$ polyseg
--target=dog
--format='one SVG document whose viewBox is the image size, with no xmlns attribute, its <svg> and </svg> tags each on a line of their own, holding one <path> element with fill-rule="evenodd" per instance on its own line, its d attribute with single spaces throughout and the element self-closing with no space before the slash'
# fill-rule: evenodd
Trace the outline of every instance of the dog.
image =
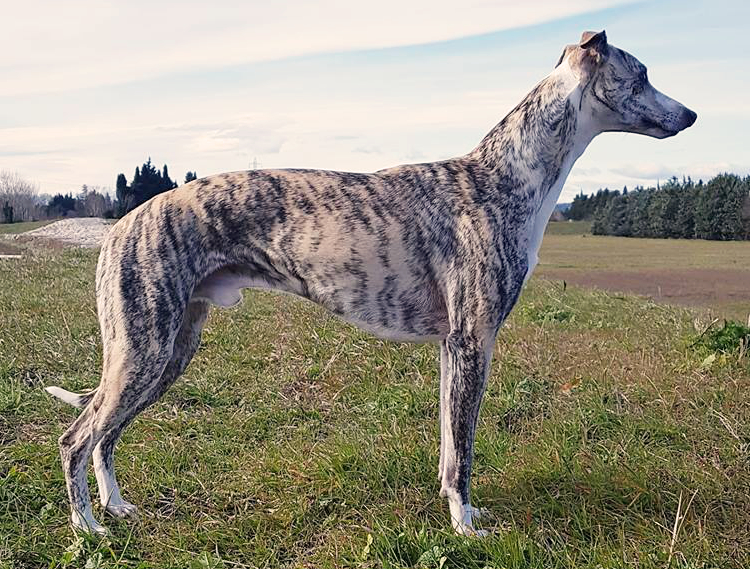
<svg viewBox="0 0 750 569">
<path fill-rule="evenodd" d="M 648 81 L 646 67 L 630 54 L 609 44 L 604 31 L 584 33 L 579 43 L 566 46 L 554 69 L 468 155 L 440 162 L 406 165 L 367 174 L 295 169 L 236 172 L 204 178 L 154 197 L 115 223 L 101 250 L 96 272 L 96 299 L 103 344 L 103 371 L 98 388 L 81 396 L 53 386 L 46 389 L 54 396 L 84 410 L 58 440 L 75 529 L 102 534 L 107 530 L 94 519 L 86 479 L 87 465 L 92 455 L 101 504 L 117 518 L 133 515 L 137 508 L 123 499 L 113 469 L 114 447 L 121 433 L 139 413 L 159 399 L 186 368 L 197 349 L 210 304 L 228 308 L 240 302 L 243 288 L 270 289 L 295 294 L 321 305 L 347 321 L 384 339 L 440 343 L 440 495 L 447 498 L 454 531 L 464 535 L 485 535 L 474 523 L 479 511 L 470 504 L 470 479 L 477 417 L 487 380 L 496 334 L 517 301 L 536 264 L 544 231 L 571 167 L 595 136 L 606 131 L 633 132 L 657 138 L 671 137 L 694 123 L 697 114 L 656 90 Z"/>
</svg>

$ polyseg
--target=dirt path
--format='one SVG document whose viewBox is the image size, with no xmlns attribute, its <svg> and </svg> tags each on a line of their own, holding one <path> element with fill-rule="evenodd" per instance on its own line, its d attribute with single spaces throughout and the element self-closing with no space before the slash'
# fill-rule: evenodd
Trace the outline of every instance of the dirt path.
<svg viewBox="0 0 750 569">
<path fill-rule="evenodd" d="M 112 224 L 106 220 L 98 218 L 70 218 L 46 225 L 40 228 L 22 233 L 8 236 L 5 238 L 23 241 L 39 238 L 66 245 L 90 248 L 95 248 L 101 245 Z"/>
</svg>

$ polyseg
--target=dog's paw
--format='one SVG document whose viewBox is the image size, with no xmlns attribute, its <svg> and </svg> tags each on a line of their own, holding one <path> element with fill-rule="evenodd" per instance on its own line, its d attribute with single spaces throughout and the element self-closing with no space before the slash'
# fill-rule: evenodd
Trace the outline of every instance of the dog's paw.
<svg viewBox="0 0 750 569">
<path fill-rule="evenodd" d="M 473 525 L 461 524 L 454 528 L 456 534 L 462 536 L 483 538 L 489 536 L 491 532 L 487 530 L 474 528 Z"/>
<path fill-rule="evenodd" d="M 78 514 L 74 514 L 71 519 L 71 524 L 74 530 L 81 532 L 99 536 L 105 536 L 109 533 L 106 527 L 105 527 L 99 523 L 92 517 L 87 518 Z"/>
<path fill-rule="evenodd" d="M 109 504 L 105 506 L 105 510 L 114 517 L 119 518 L 129 518 L 136 517 L 138 511 L 137 506 L 129 503 L 123 503 L 121 504 Z"/>
<path fill-rule="evenodd" d="M 470 506 L 470 512 L 473 519 L 485 519 L 490 517 L 490 511 L 486 508 L 483 507 L 477 508 Z"/>
<path fill-rule="evenodd" d="M 489 531 L 475 528 L 474 525 L 475 520 L 489 515 L 489 511 L 484 508 L 473 508 L 469 503 L 461 504 L 450 503 L 454 530 L 457 535 L 476 537 L 485 537 L 491 534 Z"/>
</svg>

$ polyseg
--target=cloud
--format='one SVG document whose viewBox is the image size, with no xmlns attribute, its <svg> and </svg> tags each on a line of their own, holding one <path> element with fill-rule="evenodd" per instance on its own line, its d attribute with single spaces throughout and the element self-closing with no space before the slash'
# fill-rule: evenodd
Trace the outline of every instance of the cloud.
<svg viewBox="0 0 750 569">
<path fill-rule="evenodd" d="M 628 165 L 608 169 L 615 179 L 624 178 L 632 180 L 641 180 L 652 183 L 670 178 L 674 176 L 680 177 L 688 175 L 695 179 L 706 179 L 724 172 L 730 172 L 742 175 L 750 171 L 750 162 L 745 164 L 725 162 L 711 162 L 713 163 L 685 164 L 677 164 L 671 165 L 650 163 L 638 165 Z"/>
<path fill-rule="evenodd" d="M 353 152 L 357 153 L 366 154 L 381 154 L 381 149 L 376 146 L 360 146 L 353 149 Z"/>
<path fill-rule="evenodd" d="M 672 166 L 650 163 L 643 163 L 635 165 L 630 164 L 610 169 L 610 172 L 618 175 L 618 177 L 624 177 L 632 179 L 646 180 L 651 181 L 668 178 L 681 172 L 673 165 Z"/>
<path fill-rule="evenodd" d="M 59 91 L 122 83 L 186 71 L 209 69 L 314 54 L 420 44 L 527 26 L 630 2 L 632 0 L 572 0 L 568 2 L 549 0 L 521 3 L 510 0 L 468 0 L 459 8 L 450 0 L 383 0 L 365 5 L 347 0 L 283 0 L 263 3 L 226 0 L 209 3 L 193 0 L 154 3 L 143 0 L 124 2 L 101 2 L 97 0 L 46 1 L 17 3 L 4 11 L 4 19 L 11 23 L 0 36 L 0 52 L 13 55 L 12 63 L 0 64 L 4 95 Z"/>
<path fill-rule="evenodd" d="M 707 179 L 720 171 L 749 172 L 744 162 L 748 127 L 747 74 L 737 73 L 749 53 L 736 27 L 747 29 L 747 21 L 701 3 L 701 18 L 692 13 L 698 2 L 641 2 L 637 8 L 601 11 L 621 1 L 526 2 L 470 0 L 459 8 L 446 0 L 383 1 L 369 6 L 337 0 L 304 3 L 300 0 L 259 3 L 232 0 L 147 3 L 143 0 L 119 3 L 78 0 L 13 4 L 3 13 L 10 24 L 0 37 L 2 86 L 0 104 L 0 162 L 42 185 L 43 191 L 75 191 L 81 184 L 112 185 L 118 172 L 129 174 L 150 155 L 156 164 L 168 163 L 172 176 L 195 170 L 202 175 L 250 167 L 256 157 L 262 167 L 306 167 L 368 172 L 402 163 L 437 160 L 467 153 L 553 65 L 562 43 L 575 40 L 582 29 L 606 27 L 613 41 L 637 55 L 652 67 L 655 84 L 700 113 L 694 128 L 664 142 L 620 133 L 599 136 L 573 169 L 564 194 L 652 184 L 673 174 Z M 544 26 L 485 36 L 467 36 L 536 24 L 589 10 L 597 11 Z M 696 21 L 717 31 L 723 42 L 696 43 Z M 383 50 L 379 49 L 462 37 L 462 41 Z"/>
<path fill-rule="evenodd" d="M 285 141 L 285 136 L 280 132 L 281 124 L 250 122 L 244 123 L 239 120 L 237 122 L 214 125 L 203 125 L 199 124 L 185 125 L 166 130 L 175 133 L 185 133 L 189 135 L 186 150 L 192 153 L 207 154 L 235 153 L 244 156 L 263 154 L 275 154 L 279 152 Z"/>
<path fill-rule="evenodd" d="M 26 151 L 22 150 L 0 150 L 0 157 L 10 157 L 33 156 L 54 154 L 62 151 L 59 150 L 30 150 Z"/>
<path fill-rule="evenodd" d="M 679 164 L 675 166 L 671 166 L 656 164 L 633 165 L 603 169 L 594 177 L 585 169 L 578 169 L 574 168 L 561 194 L 559 201 L 566 202 L 582 191 L 586 194 L 590 194 L 604 188 L 622 190 L 623 186 L 627 186 L 631 189 L 636 186 L 654 187 L 658 181 L 664 181 L 673 176 L 680 178 L 689 176 L 696 181 L 700 179 L 706 181 L 719 174 L 728 172 L 743 176 L 750 175 L 750 163 L 711 162 L 709 163 Z"/>
<path fill-rule="evenodd" d="M 404 155 L 404 159 L 408 161 L 423 161 L 428 158 L 426 154 L 420 150 L 412 149 Z"/>
</svg>

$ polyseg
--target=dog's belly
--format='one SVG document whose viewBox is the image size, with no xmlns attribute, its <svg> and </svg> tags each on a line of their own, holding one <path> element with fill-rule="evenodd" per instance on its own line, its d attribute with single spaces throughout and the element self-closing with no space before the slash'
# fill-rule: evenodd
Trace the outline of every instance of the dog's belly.
<svg viewBox="0 0 750 569">
<path fill-rule="evenodd" d="M 439 315 L 435 315 L 435 321 L 429 326 L 425 326 L 419 331 L 405 329 L 399 325 L 386 327 L 379 323 L 360 320 L 354 317 L 341 316 L 346 321 L 360 329 L 383 339 L 398 342 L 408 342 L 419 343 L 438 342 L 447 336 L 447 326 L 443 326 Z"/>
<path fill-rule="evenodd" d="M 386 311 L 374 298 L 372 302 L 362 304 L 355 299 L 348 301 L 331 303 L 318 302 L 349 323 L 380 338 L 393 341 L 406 342 L 435 342 L 445 337 L 449 331 L 447 313 L 441 305 L 423 291 L 411 290 L 411 297 L 402 304 L 393 304 Z"/>
<path fill-rule="evenodd" d="M 233 264 L 215 271 L 202 280 L 194 290 L 191 300 L 209 302 L 221 307 L 230 307 L 239 304 L 242 299 L 241 291 L 246 288 L 272 290 L 293 294 L 310 300 L 326 308 L 348 322 L 365 331 L 384 339 L 395 341 L 422 342 L 438 341 L 448 334 L 448 322 L 447 313 L 434 287 L 420 285 L 412 281 L 398 285 L 383 277 L 372 290 L 361 288 L 363 275 L 353 279 L 350 275 L 341 275 L 338 279 L 320 278 L 310 275 L 308 280 L 288 278 L 284 279 L 271 278 L 255 269 Z"/>
</svg>

